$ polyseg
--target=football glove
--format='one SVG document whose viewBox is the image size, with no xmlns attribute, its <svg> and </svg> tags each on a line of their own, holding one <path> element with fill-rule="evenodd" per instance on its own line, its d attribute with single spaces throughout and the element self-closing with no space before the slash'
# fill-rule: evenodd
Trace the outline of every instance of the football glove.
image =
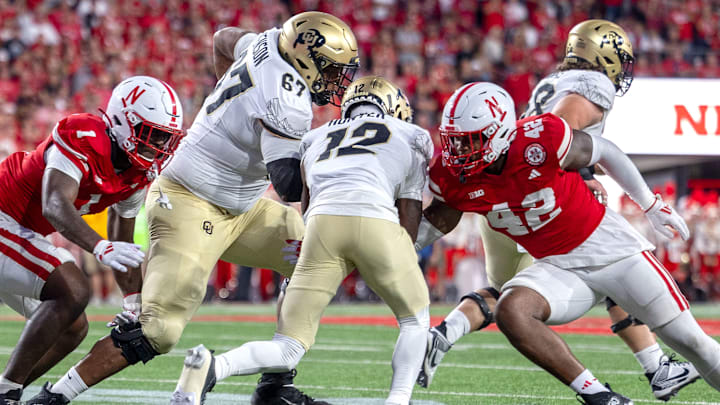
<svg viewBox="0 0 720 405">
<path fill-rule="evenodd" d="M 648 219 L 657 232 L 666 237 L 672 239 L 674 235 L 672 231 L 668 227 L 675 229 L 684 241 L 689 238 L 689 230 L 683 218 L 669 205 L 662 201 L 661 195 L 656 195 L 655 200 L 645 212 L 645 214 Z"/>
<path fill-rule="evenodd" d="M 125 325 L 133 324 L 139 322 L 138 314 L 128 311 L 124 311 L 115 315 L 113 321 L 109 322 L 106 326 L 110 328 L 114 328 L 119 326 L 121 327 Z"/>
<path fill-rule="evenodd" d="M 126 295 L 123 299 L 123 306 L 122 304 L 123 311 L 126 311 L 134 313 L 139 316 L 142 308 L 141 303 L 141 293 L 133 293 Z"/>
<path fill-rule="evenodd" d="M 140 250 L 141 246 L 136 244 L 118 241 L 101 240 L 94 246 L 93 253 L 97 260 L 115 270 L 127 273 L 128 267 L 132 268 L 137 267 L 141 264 L 144 258 L 145 254 Z"/>
<path fill-rule="evenodd" d="M 293 265 L 297 264 L 298 259 L 300 254 L 302 244 L 302 240 L 292 240 L 290 239 L 285 241 L 288 244 L 283 248 L 281 249 L 283 253 L 283 260 Z"/>
</svg>

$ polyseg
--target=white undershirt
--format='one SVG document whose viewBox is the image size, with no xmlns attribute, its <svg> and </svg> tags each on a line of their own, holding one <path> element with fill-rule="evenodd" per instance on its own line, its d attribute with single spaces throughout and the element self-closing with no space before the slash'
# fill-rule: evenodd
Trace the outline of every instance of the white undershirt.
<svg viewBox="0 0 720 405">
<path fill-rule="evenodd" d="M 45 174 L 50 169 L 55 169 L 69 176 L 79 184 L 83 177 L 82 171 L 66 156 L 53 144 L 45 151 L 45 162 L 46 160 Z M 119 201 L 112 206 L 119 216 L 126 218 L 135 218 L 139 213 L 145 198 L 146 189 L 142 188 L 123 201 Z"/>
</svg>

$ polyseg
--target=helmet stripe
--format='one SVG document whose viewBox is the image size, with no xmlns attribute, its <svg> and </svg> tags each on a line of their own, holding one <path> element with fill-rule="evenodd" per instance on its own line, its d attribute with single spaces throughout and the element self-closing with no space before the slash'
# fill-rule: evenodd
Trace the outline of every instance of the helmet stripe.
<svg viewBox="0 0 720 405">
<path fill-rule="evenodd" d="M 173 91 L 169 86 L 168 84 L 163 81 L 159 81 L 164 85 L 168 92 L 169 93 L 172 105 L 172 114 L 170 126 L 176 127 L 178 125 L 174 122 L 176 121 L 177 111 L 176 101 L 174 96 Z"/>
<path fill-rule="evenodd" d="M 454 101 L 453 105 L 450 112 L 449 123 L 450 125 L 454 124 L 454 121 L 455 111 L 459 101 L 465 92 L 469 89 L 475 85 L 479 84 L 481 82 L 476 82 L 465 85 L 465 87 L 461 89 Z"/>
</svg>

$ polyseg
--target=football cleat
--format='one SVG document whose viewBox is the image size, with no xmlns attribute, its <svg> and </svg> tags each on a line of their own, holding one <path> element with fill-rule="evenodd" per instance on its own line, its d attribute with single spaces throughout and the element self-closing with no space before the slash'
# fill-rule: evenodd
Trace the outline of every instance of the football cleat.
<svg viewBox="0 0 720 405">
<path fill-rule="evenodd" d="M 451 349 L 452 345 L 443 333 L 434 327 L 428 331 L 427 338 L 427 347 L 422 367 L 416 381 L 418 385 L 424 388 L 428 388 L 440 363 L 447 352 Z"/>
<path fill-rule="evenodd" d="M 332 405 L 324 401 L 319 401 L 303 393 L 294 386 L 293 380 L 296 375 L 296 370 L 295 369 L 284 373 L 266 373 L 262 375 L 255 390 L 252 395 L 251 400 L 251 405 Z"/>
<path fill-rule="evenodd" d="M 700 376 L 694 366 L 689 362 L 683 362 L 675 360 L 675 356 L 673 353 L 670 357 L 664 356 L 661 359 L 659 369 L 653 373 L 647 373 L 646 375 L 656 398 L 665 401 L 669 401 L 682 388 L 698 380 Z"/>
<path fill-rule="evenodd" d="M 21 401 L 20 400 L 22 395 L 23 389 L 16 389 L 15 390 L 11 390 L 5 393 L 0 393 L 0 405 L 20 405 Z"/>
<path fill-rule="evenodd" d="M 201 344 L 191 349 L 189 349 L 185 358 L 183 370 L 175 390 L 172 395 L 170 405 L 200 405 L 205 403 L 206 394 L 212 390 L 217 382 L 215 371 L 215 359 L 213 353 Z"/>
<path fill-rule="evenodd" d="M 29 400 L 25 402 L 25 405 L 65 405 L 70 403 L 70 400 L 66 399 L 62 394 L 50 392 L 52 386 L 50 382 L 46 382 L 39 393 Z"/>
<path fill-rule="evenodd" d="M 581 404 L 588 405 L 634 405 L 633 401 L 626 397 L 618 393 L 612 391 L 609 384 L 605 383 L 605 387 L 610 391 L 605 391 L 592 394 L 577 394 L 576 398 Z"/>
</svg>

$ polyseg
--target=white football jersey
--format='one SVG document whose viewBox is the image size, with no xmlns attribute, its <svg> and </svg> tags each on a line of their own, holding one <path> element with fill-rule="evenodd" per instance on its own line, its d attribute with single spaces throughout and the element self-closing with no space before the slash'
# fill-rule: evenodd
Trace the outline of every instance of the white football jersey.
<svg viewBox="0 0 720 405">
<path fill-rule="evenodd" d="M 299 158 L 300 139 L 310 128 L 312 119 L 311 96 L 304 81 L 294 68 L 281 57 L 278 51 L 279 29 L 271 29 L 256 36 L 234 62 L 218 82 L 215 89 L 207 98 L 172 161 L 164 171 L 163 175 L 184 186 L 194 194 L 237 215 L 250 209 L 266 190 L 269 185 L 266 163 L 283 158 Z"/>
<path fill-rule="evenodd" d="M 605 122 L 607 115 L 612 108 L 616 91 L 614 84 L 606 75 L 600 72 L 585 70 L 567 70 L 550 74 L 539 82 L 534 89 L 526 111 L 523 115 L 524 117 L 551 112 L 557 102 L 568 94 L 575 93 L 580 95 L 603 109 L 603 117 L 601 121 L 591 126 L 582 129 L 585 133 L 595 136 L 602 136 Z"/>
<path fill-rule="evenodd" d="M 305 217 L 321 214 L 378 218 L 398 223 L 398 214 L 395 204 L 397 198 L 421 200 L 427 174 L 427 168 L 433 152 L 433 146 L 429 133 L 416 125 L 382 114 L 360 114 L 352 118 L 334 120 L 309 132 L 303 139 L 301 148 L 302 160 L 306 184 L 309 189 L 310 201 Z"/>
</svg>

